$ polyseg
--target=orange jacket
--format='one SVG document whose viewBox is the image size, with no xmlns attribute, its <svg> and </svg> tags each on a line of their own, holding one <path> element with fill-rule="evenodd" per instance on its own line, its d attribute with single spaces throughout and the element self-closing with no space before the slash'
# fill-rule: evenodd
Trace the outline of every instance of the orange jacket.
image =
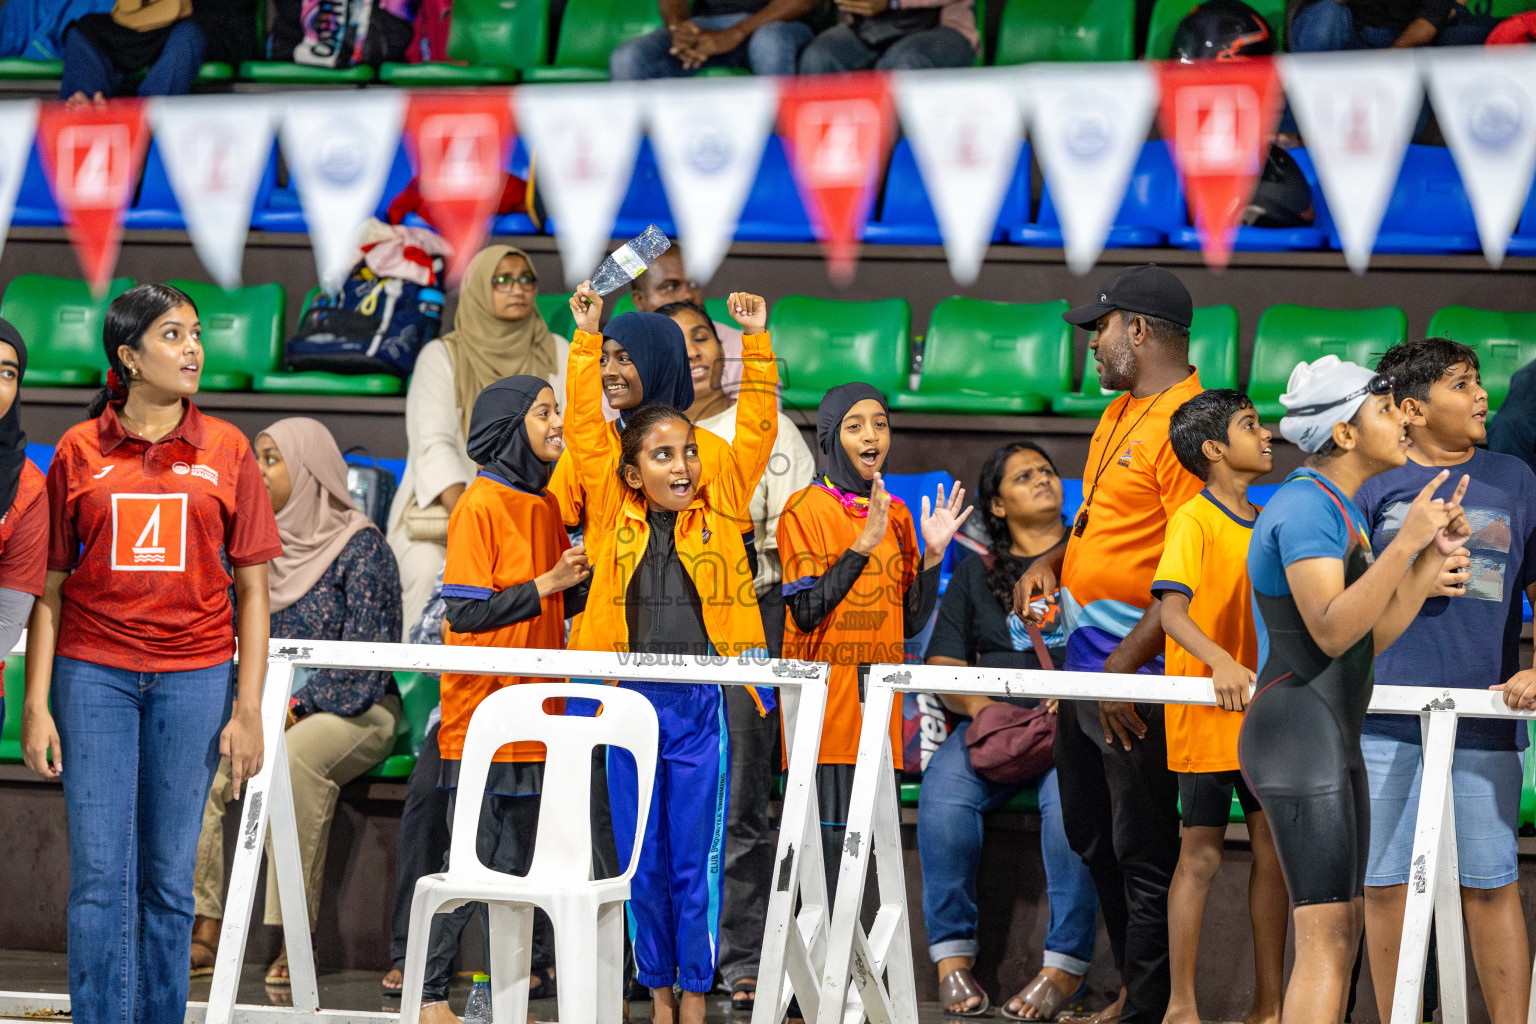
<svg viewBox="0 0 1536 1024">
<path fill-rule="evenodd" d="M 771 455 L 778 428 L 776 396 L 778 374 L 767 333 L 744 337 L 744 369 L 735 441 L 725 449 L 712 477 L 702 484 L 692 504 L 676 517 L 675 540 L 678 555 L 699 593 L 706 631 L 719 655 L 732 658 L 766 647 L 752 576 L 742 538 L 742 522 L 750 524 L 749 501 Z M 619 480 L 620 442 L 601 414 L 601 381 L 598 364 L 603 337 L 576 331 L 573 340 L 568 371 L 565 430 L 568 452 L 585 494 L 585 540 L 593 574 L 586 609 L 569 642 L 570 648 L 625 653 L 629 648 L 626 597 L 633 574 L 646 550 L 649 532 L 646 497 Z"/>
</svg>

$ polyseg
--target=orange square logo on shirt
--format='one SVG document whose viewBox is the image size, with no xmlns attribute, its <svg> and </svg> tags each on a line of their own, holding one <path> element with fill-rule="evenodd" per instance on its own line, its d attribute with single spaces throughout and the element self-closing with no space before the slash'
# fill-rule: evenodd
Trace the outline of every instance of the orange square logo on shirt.
<svg viewBox="0 0 1536 1024">
<path fill-rule="evenodd" d="M 112 495 L 112 569 L 120 571 L 152 571 L 183 572 L 186 567 L 186 528 L 187 494 L 139 494 L 117 493 Z"/>
</svg>

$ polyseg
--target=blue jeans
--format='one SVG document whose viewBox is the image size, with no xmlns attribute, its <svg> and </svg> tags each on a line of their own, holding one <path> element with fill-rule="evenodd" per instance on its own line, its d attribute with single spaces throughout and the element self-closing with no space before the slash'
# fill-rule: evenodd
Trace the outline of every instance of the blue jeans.
<svg viewBox="0 0 1536 1024">
<path fill-rule="evenodd" d="M 942 27 L 915 32 L 900 38 L 880 51 L 865 45 L 851 28 L 845 25 L 838 25 L 817 35 L 801 54 L 799 69 L 800 74 L 846 72 L 871 69 L 892 71 L 968 67 L 975 62 L 976 50 L 964 36 L 952 28 Z"/>
<path fill-rule="evenodd" d="M 67 922 L 69 983 L 73 1020 L 81 1024 L 180 1024 L 185 1019 L 194 903 L 192 892 L 196 847 L 204 805 L 219 761 L 219 735 L 232 707 L 231 663 L 186 672 L 140 673 L 57 656 L 52 679 L 54 712 L 66 769 L 62 777 L 69 827 L 71 880 Z"/>
<path fill-rule="evenodd" d="M 755 29 L 745 44 L 730 52 L 709 58 L 703 67 L 749 68 L 756 75 L 794 75 L 799 53 L 813 37 L 812 29 L 799 22 L 772 22 Z M 663 27 L 623 43 L 610 54 L 610 77 L 614 80 L 638 80 L 681 77 L 693 73 L 685 70 L 681 61 L 670 54 L 671 34 Z M 749 17 L 746 13 L 695 16 L 691 20 L 704 31 L 715 31 L 733 27 Z"/>
<path fill-rule="evenodd" d="M 983 816 L 1003 805 L 1026 786 L 994 783 L 977 775 L 971 766 L 965 741 L 969 720 L 960 723 L 933 754 L 922 778 L 917 830 L 923 885 L 923 906 L 930 956 L 935 963 L 946 957 L 974 957 L 978 955 L 976 885 L 984 833 Z M 1055 768 L 1038 780 L 1038 799 L 1042 816 L 1041 845 L 1049 904 L 1049 927 L 1045 941 L 1044 964 L 1080 976 L 1086 974 L 1093 955 L 1097 926 L 1097 899 L 1093 880 L 1081 858 L 1071 850 L 1064 830 Z"/>
<path fill-rule="evenodd" d="M 1314 0 L 1296 12 L 1290 32 L 1289 49 L 1293 52 L 1324 52 L 1389 48 L 1402 33 L 1390 27 L 1356 25 L 1353 13 L 1348 5 L 1334 0 Z M 1496 21 L 1489 17 L 1462 9 L 1455 12 L 1451 21 L 1438 32 L 1430 46 L 1482 45 Z"/>
<path fill-rule="evenodd" d="M 184 19 L 171 27 L 160 55 L 139 83 L 136 93 L 140 97 L 182 95 L 190 91 L 202 64 L 207 45 L 205 32 L 192 19 Z M 65 33 L 60 99 L 67 99 L 79 92 L 93 98 L 98 92 L 108 98 L 125 93 L 125 76 L 87 36 L 72 26 Z"/>
</svg>

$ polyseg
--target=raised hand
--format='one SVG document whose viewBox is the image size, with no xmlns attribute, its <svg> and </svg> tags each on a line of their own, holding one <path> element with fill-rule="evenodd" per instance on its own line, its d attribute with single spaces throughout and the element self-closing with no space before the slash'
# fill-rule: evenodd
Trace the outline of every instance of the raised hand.
<svg viewBox="0 0 1536 1024">
<path fill-rule="evenodd" d="M 733 292 L 727 300 L 732 315 L 742 327 L 746 334 L 759 334 L 765 332 L 768 312 L 766 302 L 761 296 L 744 292 Z"/>
<path fill-rule="evenodd" d="M 1448 524 L 1450 517 L 1444 500 L 1433 497 L 1434 493 L 1449 477 L 1449 470 L 1442 470 L 1432 479 L 1426 483 L 1410 505 L 1398 534 L 1399 538 L 1414 551 L 1420 551 L 1435 540 L 1436 534 Z"/>
<path fill-rule="evenodd" d="M 889 519 L 890 495 L 886 492 L 881 475 L 875 472 L 872 482 L 868 513 L 863 530 L 852 546 L 852 550 L 866 556 L 870 555 L 887 534 Z"/>
<path fill-rule="evenodd" d="M 1469 484 L 1470 476 L 1464 474 L 1451 498 L 1444 506 L 1448 518 L 1444 527 L 1436 533 L 1434 542 L 1439 555 L 1450 556 L 1457 552 L 1471 536 L 1471 529 L 1464 512 L 1462 501 Z"/>
<path fill-rule="evenodd" d="M 592 288 L 590 279 L 583 282 L 572 295 L 569 301 L 569 306 L 578 329 L 589 334 L 600 334 L 601 315 L 603 307 L 603 298 Z"/>
<path fill-rule="evenodd" d="M 920 527 L 925 546 L 924 568 L 930 568 L 940 563 L 949 544 L 957 531 L 973 510 L 973 506 L 966 506 L 961 510 L 965 490 L 957 483 L 946 501 L 943 484 L 939 484 L 935 502 L 931 510 L 928 496 L 922 498 Z"/>
</svg>

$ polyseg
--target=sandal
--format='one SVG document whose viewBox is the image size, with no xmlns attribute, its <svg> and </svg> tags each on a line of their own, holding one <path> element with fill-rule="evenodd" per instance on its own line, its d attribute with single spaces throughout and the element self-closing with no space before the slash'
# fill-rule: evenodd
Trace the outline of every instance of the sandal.
<svg viewBox="0 0 1536 1024">
<path fill-rule="evenodd" d="M 939 983 L 939 1002 L 944 1008 L 944 1015 L 954 1017 L 978 1017 L 986 1014 L 990 1007 L 990 999 L 986 992 L 978 985 L 969 969 L 962 967 L 950 971 Z M 980 1003 L 971 1010 L 949 1008 L 969 999 L 980 996 Z"/>
<path fill-rule="evenodd" d="M 755 998 L 756 984 L 755 980 L 739 980 L 733 984 L 731 994 L 731 1003 L 732 1011 L 736 1013 L 751 1013 L 755 1006 Z"/>
<path fill-rule="evenodd" d="M 215 946 L 194 937 L 191 941 L 191 947 L 200 947 L 208 952 L 207 963 L 199 963 L 194 948 L 190 968 L 190 978 L 210 976 L 214 973 L 217 951 Z"/>
<path fill-rule="evenodd" d="M 1086 979 L 1071 996 L 1066 994 L 1048 977 L 1042 972 L 1028 986 L 1000 1007 L 999 1012 L 1004 1018 L 1016 1021 L 1054 1021 L 1066 1003 L 1082 993 L 1086 987 Z M 1036 1012 L 1036 1017 L 1026 1017 L 1008 1008 L 1015 1001 Z"/>
<path fill-rule="evenodd" d="M 1122 1013 L 1125 999 L 1125 991 L 1122 987 L 1115 1001 L 1097 1012 L 1089 1016 L 1072 1016 L 1059 1018 L 1058 1024 L 1118 1024 Z"/>
<path fill-rule="evenodd" d="M 392 967 L 381 980 L 380 987 L 383 998 L 397 999 L 401 998 L 403 987 L 403 967 Z M 397 984 L 391 985 L 392 978 L 396 980 Z"/>
<path fill-rule="evenodd" d="M 276 975 L 274 972 L 281 968 L 289 967 L 286 951 L 284 949 L 273 962 L 265 976 L 264 981 L 265 986 L 274 988 L 281 987 L 287 987 L 291 985 L 291 978 L 286 975 Z"/>
<path fill-rule="evenodd" d="M 530 982 L 537 980 L 537 985 L 530 984 L 529 995 L 529 1000 L 538 1000 L 555 998 L 558 994 L 556 976 L 552 968 L 540 968 L 530 970 Z"/>
</svg>

